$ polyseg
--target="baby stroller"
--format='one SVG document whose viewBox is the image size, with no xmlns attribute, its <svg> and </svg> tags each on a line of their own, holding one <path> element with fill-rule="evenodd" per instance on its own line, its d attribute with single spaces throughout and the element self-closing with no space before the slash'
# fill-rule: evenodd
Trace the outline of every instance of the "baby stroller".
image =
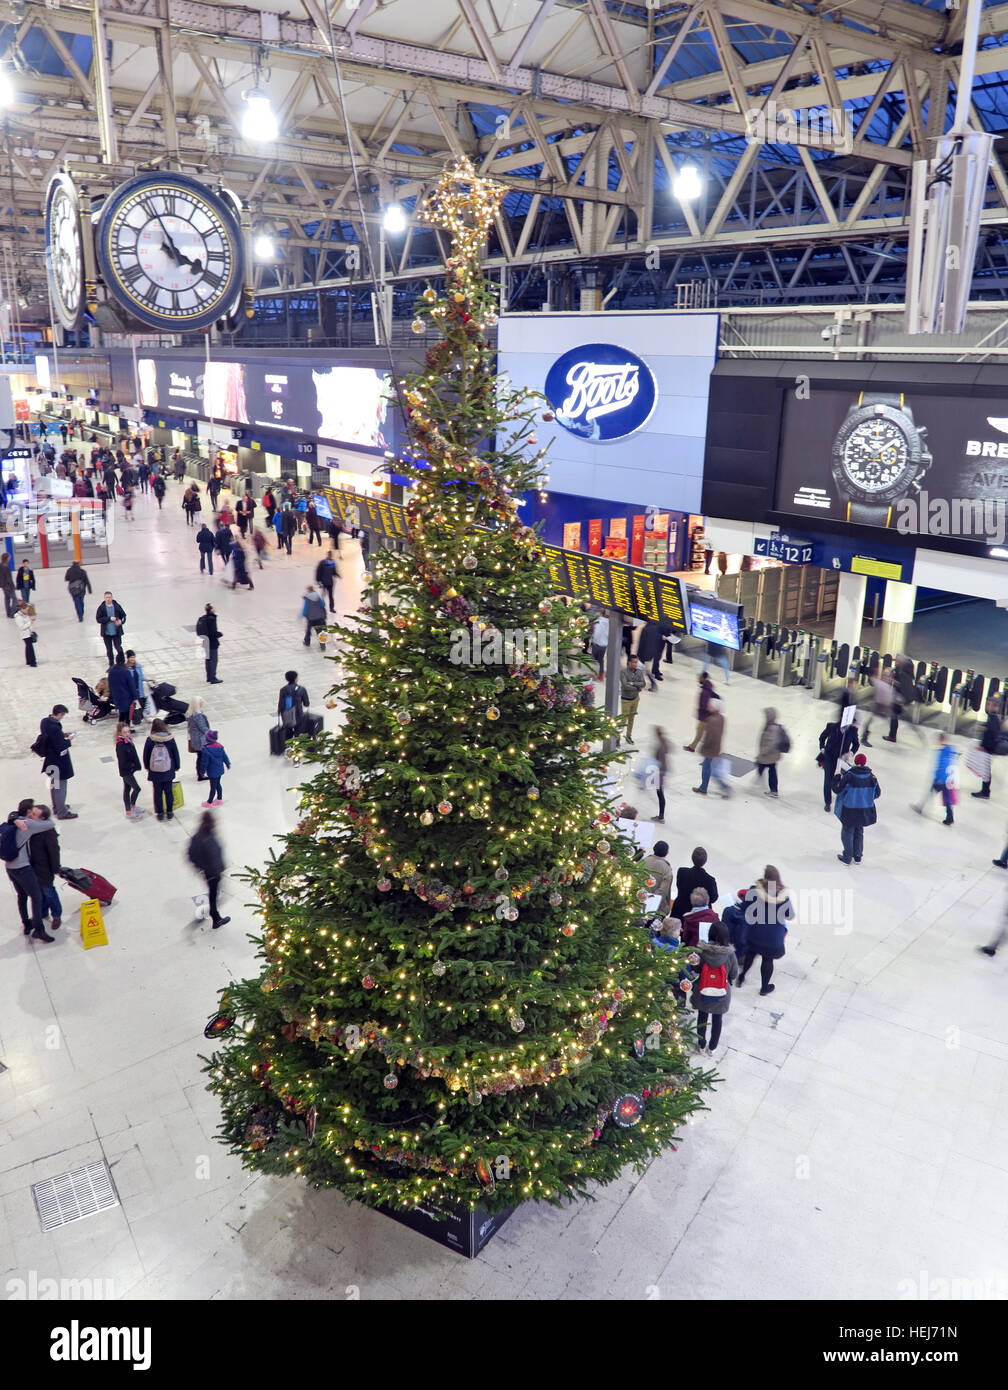
<svg viewBox="0 0 1008 1390">
<path fill-rule="evenodd" d="M 158 711 L 164 713 L 164 723 L 171 725 L 185 722 L 188 706 L 185 701 L 173 698 L 176 691 L 174 685 L 163 682 L 150 688 L 150 694 Z"/>
<path fill-rule="evenodd" d="M 91 687 L 83 679 L 74 677 L 73 682 L 76 688 L 78 697 L 78 708 L 83 711 L 83 721 L 87 723 L 94 723 L 108 717 L 112 712 L 112 702 L 100 699 Z"/>
</svg>

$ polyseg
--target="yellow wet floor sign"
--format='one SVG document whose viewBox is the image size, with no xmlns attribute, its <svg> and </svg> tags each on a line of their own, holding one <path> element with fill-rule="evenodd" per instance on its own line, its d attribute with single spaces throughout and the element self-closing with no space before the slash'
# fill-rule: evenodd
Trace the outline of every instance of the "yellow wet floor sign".
<svg viewBox="0 0 1008 1390">
<path fill-rule="evenodd" d="M 81 933 L 83 944 L 85 950 L 108 943 L 99 901 L 94 899 L 84 901 L 81 907 Z"/>
</svg>

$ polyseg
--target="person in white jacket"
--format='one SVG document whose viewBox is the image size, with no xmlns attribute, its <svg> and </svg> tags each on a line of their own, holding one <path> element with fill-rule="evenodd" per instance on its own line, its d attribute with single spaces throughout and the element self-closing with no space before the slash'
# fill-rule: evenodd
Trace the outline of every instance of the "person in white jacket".
<svg viewBox="0 0 1008 1390">
<path fill-rule="evenodd" d="M 35 631 L 35 612 L 33 606 L 23 601 L 18 604 L 14 619 L 17 627 L 24 642 L 26 664 L 31 667 L 36 666 L 35 644 L 38 636 Z"/>
<path fill-rule="evenodd" d="M 607 651 L 609 636 L 609 617 L 603 613 L 595 621 L 591 634 L 591 649 L 593 658 L 598 662 L 598 672 L 597 681 L 602 681 L 604 677 L 605 660 Z"/>
</svg>

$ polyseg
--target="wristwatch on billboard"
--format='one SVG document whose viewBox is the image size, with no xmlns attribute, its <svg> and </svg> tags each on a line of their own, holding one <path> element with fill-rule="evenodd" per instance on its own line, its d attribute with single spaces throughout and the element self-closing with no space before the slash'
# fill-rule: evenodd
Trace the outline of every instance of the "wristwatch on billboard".
<svg viewBox="0 0 1008 1390">
<path fill-rule="evenodd" d="M 932 461 L 932 456 L 926 445 L 926 427 L 916 425 L 902 392 L 861 392 L 849 411 L 835 438 L 832 449 L 832 474 L 845 509 L 844 520 L 859 524 L 886 527 L 891 525 L 894 503 L 918 491 Z"/>
</svg>

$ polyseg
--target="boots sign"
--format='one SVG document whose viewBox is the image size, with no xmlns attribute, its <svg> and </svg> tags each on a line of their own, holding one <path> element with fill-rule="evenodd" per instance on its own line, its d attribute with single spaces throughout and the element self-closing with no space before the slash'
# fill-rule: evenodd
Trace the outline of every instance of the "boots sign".
<svg viewBox="0 0 1008 1390">
<path fill-rule="evenodd" d="M 652 415 L 657 401 L 657 383 L 647 363 L 634 353 L 615 345 L 594 343 L 572 349 L 557 358 L 547 373 L 544 392 L 554 410 L 558 424 L 575 436 L 595 442 L 611 442 L 625 438 L 643 427 Z"/>
</svg>

